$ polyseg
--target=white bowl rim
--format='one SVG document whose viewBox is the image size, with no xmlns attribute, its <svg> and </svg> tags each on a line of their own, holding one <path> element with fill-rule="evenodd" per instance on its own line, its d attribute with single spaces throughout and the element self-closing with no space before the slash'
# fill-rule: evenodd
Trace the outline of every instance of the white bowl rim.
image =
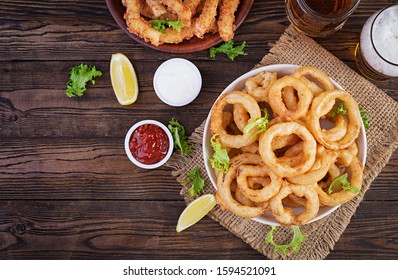
<svg viewBox="0 0 398 280">
<path fill-rule="evenodd" d="M 210 110 L 206 120 L 202 142 L 202 150 L 204 163 L 206 171 L 214 188 L 216 189 L 216 182 L 211 174 L 214 172 L 209 162 L 209 158 L 207 155 L 208 153 L 206 143 L 206 134 L 209 129 L 210 121 L 210 114 L 216 101 L 224 94 L 232 91 L 236 86 L 240 82 L 245 81 L 249 78 L 263 71 L 276 72 L 278 73 L 278 79 L 279 77 L 279 72 L 282 71 L 291 73 L 295 70 L 301 67 L 300 65 L 290 64 L 274 64 L 260 67 L 247 72 L 236 79 L 227 86 L 217 98 Z M 366 132 L 363 123 L 362 125 L 361 132 L 357 140 L 362 139 L 362 141 L 358 144 L 359 152 L 358 156 L 364 167 L 366 162 L 367 146 Z M 340 205 L 331 207 L 323 206 L 322 207 L 327 210 L 320 214 L 312 220 L 306 223 L 308 224 L 314 222 L 323 218 L 327 216 L 336 210 Z M 265 216 L 262 216 L 250 219 L 263 224 L 274 226 L 280 226 L 273 216 L 271 220 L 263 217 Z M 333 83 L 336 88 L 344 90 L 338 83 L 331 78 Z M 364 147 L 361 150 L 360 147 Z"/>
<path fill-rule="evenodd" d="M 169 130 L 165 125 L 158 121 L 154 120 L 143 120 L 134 124 L 128 131 L 125 137 L 124 145 L 126 154 L 129 159 L 133 163 L 137 166 L 144 169 L 153 169 L 157 168 L 161 166 L 169 160 L 172 154 L 174 147 L 174 143 L 173 138 L 170 131 Z M 166 134 L 168 138 L 169 142 L 169 148 L 167 153 L 165 157 L 160 161 L 154 164 L 144 164 L 136 160 L 132 154 L 129 147 L 130 140 L 133 133 L 136 129 L 145 124 L 154 124 L 160 127 Z"/>
<path fill-rule="evenodd" d="M 154 90 L 159 99 L 166 104 L 170 106 L 179 107 L 181 107 L 187 105 L 195 100 L 199 94 L 201 90 L 202 86 L 202 77 L 200 72 L 197 66 L 192 62 L 184 58 L 172 58 L 165 61 L 159 66 L 155 72 L 153 79 L 153 84 Z M 161 93 L 161 89 L 159 87 L 156 82 L 159 74 L 162 69 L 163 68 L 168 64 L 175 62 L 175 61 L 179 61 L 184 63 L 188 65 L 193 71 L 195 75 L 197 85 L 195 89 L 196 90 L 194 94 L 188 99 L 184 102 L 178 102 L 174 103 L 167 100 L 164 97 Z"/>
</svg>

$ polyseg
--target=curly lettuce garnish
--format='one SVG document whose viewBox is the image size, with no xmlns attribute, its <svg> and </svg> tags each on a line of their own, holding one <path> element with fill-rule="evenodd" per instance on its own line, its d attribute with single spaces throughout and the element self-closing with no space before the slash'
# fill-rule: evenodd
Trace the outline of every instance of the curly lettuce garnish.
<svg viewBox="0 0 398 280">
<path fill-rule="evenodd" d="M 214 151 L 214 153 L 211 159 L 210 158 L 211 165 L 214 169 L 227 173 L 228 171 L 230 160 L 228 153 L 226 149 L 222 147 L 221 143 L 219 143 L 216 139 L 217 135 L 219 134 L 214 134 L 210 140 L 211 145 Z"/>
<path fill-rule="evenodd" d="M 276 230 L 277 228 L 276 226 L 272 226 L 270 231 L 267 234 L 265 238 L 265 243 L 270 244 L 274 246 L 274 252 L 276 253 L 280 252 L 284 255 L 286 256 L 288 252 L 287 253 L 288 249 L 290 249 L 297 253 L 301 247 L 302 243 L 304 242 L 306 238 L 301 232 L 299 226 L 292 226 L 293 232 L 293 237 L 291 241 L 289 243 L 280 245 L 276 244 L 273 239 L 273 234 Z"/>
<path fill-rule="evenodd" d="M 332 111 L 331 116 L 333 118 L 338 115 L 345 115 L 347 114 L 347 110 L 345 108 L 343 104 L 340 104 L 339 106 Z"/>
<path fill-rule="evenodd" d="M 150 21 L 151 24 L 154 29 L 159 31 L 163 34 L 165 33 L 165 29 L 167 28 L 171 28 L 180 32 L 182 27 L 183 27 L 183 24 L 181 20 L 173 21 L 171 21 L 167 19 L 156 19 Z"/>
<path fill-rule="evenodd" d="M 345 191 L 349 190 L 355 193 L 361 192 L 362 195 L 364 193 L 358 188 L 350 185 L 350 184 L 348 180 L 348 174 L 346 173 L 336 178 L 331 182 L 331 183 L 328 189 L 328 194 L 332 194 L 334 190 L 334 188 L 339 186 Z"/>
<path fill-rule="evenodd" d="M 192 181 L 192 185 L 190 189 L 188 189 L 188 192 L 191 197 L 197 196 L 202 193 L 204 192 L 204 180 L 202 176 L 201 177 L 200 168 L 198 167 L 193 168 L 188 174 L 186 179 L 183 181 L 186 183 Z"/>
<path fill-rule="evenodd" d="M 254 121 L 248 124 L 244 127 L 244 132 L 247 133 L 252 129 L 256 127 L 258 128 L 257 132 L 254 135 L 255 138 L 257 135 L 262 133 L 266 131 L 267 127 L 267 125 L 269 121 L 268 117 L 269 117 L 268 111 L 265 108 L 261 110 L 264 114 L 264 117 L 261 117 Z"/>
<path fill-rule="evenodd" d="M 210 56 L 211 58 L 215 58 L 217 53 L 223 53 L 227 55 L 229 59 L 233 61 L 237 56 L 242 55 L 247 55 L 246 51 L 245 53 L 243 49 L 247 46 L 245 42 L 238 46 L 234 47 L 234 42 L 232 39 L 224 43 L 218 47 L 214 47 L 210 48 Z"/>
<path fill-rule="evenodd" d="M 368 121 L 370 117 L 367 113 L 363 108 L 359 108 L 360 114 L 361 117 L 364 125 L 365 130 L 367 131 L 369 130 L 369 126 Z"/>
<path fill-rule="evenodd" d="M 94 78 L 102 76 L 102 72 L 97 70 L 95 66 L 91 66 L 86 64 L 81 64 L 70 69 L 70 77 L 67 86 L 66 94 L 68 97 L 83 96 L 86 90 L 86 86 L 90 81 L 94 86 L 95 80 Z"/>
<path fill-rule="evenodd" d="M 172 118 L 169 123 L 168 128 L 170 131 L 173 137 L 174 141 L 174 148 L 179 149 L 181 153 L 181 155 L 186 156 L 191 151 L 192 147 L 192 146 L 188 141 L 188 139 L 185 133 L 185 129 L 176 119 Z"/>
</svg>

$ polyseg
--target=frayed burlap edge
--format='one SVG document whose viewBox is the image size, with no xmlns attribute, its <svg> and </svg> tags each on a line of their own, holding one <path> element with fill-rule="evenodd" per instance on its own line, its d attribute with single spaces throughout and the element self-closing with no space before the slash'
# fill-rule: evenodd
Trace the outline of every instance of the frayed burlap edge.
<svg viewBox="0 0 398 280">
<path fill-rule="evenodd" d="M 286 63 L 287 64 L 310 65 L 317 67 L 323 70 L 343 87 L 352 94 L 361 106 L 365 108 L 371 117 L 370 122 L 371 129 L 367 133 L 368 152 L 362 189 L 365 193 L 372 182 L 386 164 L 394 151 L 398 146 L 398 104 L 386 94 L 358 74 L 311 39 L 303 35 L 290 26 L 262 60 L 256 67 L 260 67 L 265 65 Z M 301 230 L 307 238 L 298 253 L 289 252 L 286 256 L 274 252 L 273 247 L 264 243 L 264 237 L 271 227 L 247 219 L 239 218 L 227 211 L 223 211 L 218 207 L 212 210 L 209 216 L 247 243 L 256 250 L 270 259 L 324 259 L 329 253 L 349 223 L 364 196 L 356 196 L 353 200 L 341 206 L 330 215 L 316 222 L 302 226 Z M 187 195 L 187 190 L 190 186 L 183 182 L 189 171 L 195 167 L 200 167 L 202 175 L 205 179 L 205 193 L 215 193 L 204 166 L 202 148 L 204 121 L 189 138 L 194 148 L 188 157 L 183 157 L 175 153 L 167 165 L 174 169 L 172 174 L 183 187 L 181 194 L 188 204 L 192 199 Z M 277 243 L 287 243 L 291 237 L 291 230 L 280 227 L 273 237 Z"/>
</svg>

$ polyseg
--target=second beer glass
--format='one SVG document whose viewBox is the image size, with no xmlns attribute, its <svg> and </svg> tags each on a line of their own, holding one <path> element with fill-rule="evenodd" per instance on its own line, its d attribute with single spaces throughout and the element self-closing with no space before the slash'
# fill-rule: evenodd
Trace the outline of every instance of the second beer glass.
<svg viewBox="0 0 398 280">
<path fill-rule="evenodd" d="M 288 18 L 292 25 L 297 29 L 312 37 L 321 37 L 333 33 L 342 28 L 348 17 L 352 14 L 359 4 L 360 0 L 285 0 L 286 4 L 286 9 Z"/>
</svg>

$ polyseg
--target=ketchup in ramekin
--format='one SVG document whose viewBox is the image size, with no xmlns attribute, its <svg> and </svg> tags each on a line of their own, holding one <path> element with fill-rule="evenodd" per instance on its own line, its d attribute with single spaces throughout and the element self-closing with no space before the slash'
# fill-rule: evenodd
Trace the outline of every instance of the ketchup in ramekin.
<svg viewBox="0 0 398 280">
<path fill-rule="evenodd" d="M 172 154 L 174 145 L 173 138 L 168 128 L 160 122 L 155 120 L 143 120 L 133 125 L 126 134 L 125 141 L 125 152 L 132 163 L 139 167 L 146 169 L 153 169 L 159 167 L 168 161 Z"/>
<path fill-rule="evenodd" d="M 166 157 L 170 145 L 168 137 L 165 131 L 156 124 L 143 124 L 136 129 L 133 133 L 130 140 L 129 145 L 130 150 L 134 158 L 138 161 L 144 164 L 154 164 L 159 162 Z"/>
</svg>

